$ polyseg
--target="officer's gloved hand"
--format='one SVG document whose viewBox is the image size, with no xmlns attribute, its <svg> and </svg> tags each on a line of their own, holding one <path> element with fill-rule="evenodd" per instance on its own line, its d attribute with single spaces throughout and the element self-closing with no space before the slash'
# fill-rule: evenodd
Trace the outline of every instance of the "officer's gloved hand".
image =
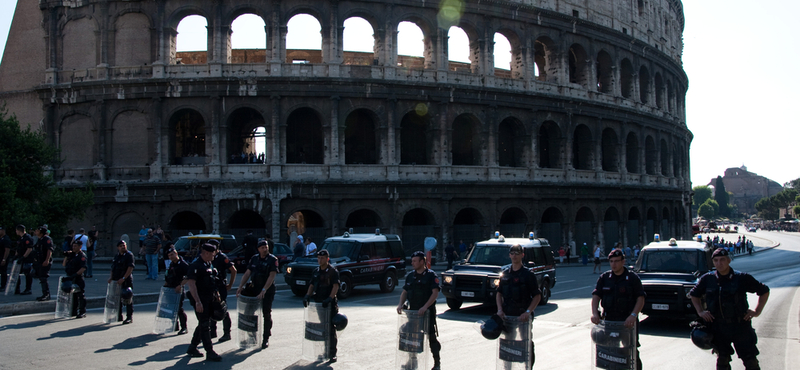
<svg viewBox="0 0 800 370">
<path fill-rule="evenodd" d="M 323 308 L 327 308 L 332 301 L 332 298 L 330 297 L 328 297 L 323 300 L 322 305 Z"/>
<path fill-rule="evenodd" d="M 308 307 L 309 302 L 311 297 L 308 295 L 306 295 L 303 299 L 303 303 L 304 307 Z"/>
</svg>

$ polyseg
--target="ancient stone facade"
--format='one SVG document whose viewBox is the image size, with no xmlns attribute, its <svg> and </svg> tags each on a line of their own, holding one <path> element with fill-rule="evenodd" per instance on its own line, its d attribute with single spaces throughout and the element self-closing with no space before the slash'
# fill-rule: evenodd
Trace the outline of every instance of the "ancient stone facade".
<svg viewBox="0 0 800 370">
<path fill-rule="evenodd" d="M 96 186 L 96 203 L 84 225 L 96 224 L 108 240 L 137 232 L 141 224 L 160 223 L 175 236 L 198 230 L 238 234 L 251 227 L 286 242 L 287 220 L 296 211 L 304 214 L 308 235 L 320 239 L 352 228 L 401 234 L 407 249 L 419 249 L 425 236 L 458 243 L 485 239 L 494 231 L 521 237 L 531 230 L 558 245 L 571 241 L 633 244 L 649 241 L 656 231 L 666 237 L 689 237 L 689 146 L 693 136 L 686 126 L 684 100 L 689 83 L 681 62 L 684 17 L 680 0 L 538 0 L 471 2 L 414 2 L 403 1 L 41 0 L 19 2 L 0 72 L 0 96 L 24 122 L 36 125 L 63 151 L 63 162 L 53 173 L 61 187 L 79 187 L 91 180 Z M 300 13 L 316 16 L 322 27 L 322 50 L 302 57 L 286 51 L 287 20 Z M 231 24 L 241 14 L 258 14 L 266 24 L 267 44 L 264 50 L 235 55 L 230 46 Z M 188 15 L 202 15 L 208 20 L 208 49 L 205 55 L 178 56 L 175 44 L 178 23 Z M 368 20 L 374 31 L 374 53 L 343 53 L 343 22 L 352 16 Z M 424 33 L 424 58 L 397 56 L 397 25 L 404 20 L 415 23 Z M 470 64 L 448 62 L 448 27 L 460 26 L 470 38 Z M 512 62 L 509 71 L 494 70 L 494 33 L 505 35 L 511 45 Z M 256 135 L 267 143 L 262 163 L 241 163 L 240 153 L 251 151 Z"/>
<path fill-rule="evenodd" d="M 758 213 L 755 207 L 756 202 L 763 198 L 772 196 L 784 190 L 783 186 L 775 181 L 747 170 L 747 167 L 743 166 L 738 168 L 730 168 L 726 169 L 722 178 L 726 191 L 732 194 L 730 198 L 730 202 L 738 207 L 738 212 L 750 215 Z M 707 184 L 713 187 L 716 183 L 716 177 Z"/>
</svg>

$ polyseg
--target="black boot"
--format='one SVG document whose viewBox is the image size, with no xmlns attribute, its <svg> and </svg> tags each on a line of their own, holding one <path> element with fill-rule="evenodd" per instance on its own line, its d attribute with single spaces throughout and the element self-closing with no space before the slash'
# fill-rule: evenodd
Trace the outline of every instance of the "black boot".
<svg viewBox="0 0 800 370">
<path fill-rule="evenodd" d="M 41 296 L 36 298 L 37 301 L 49 301 L 51 297 L 50 296 L 49 294 L 45 294 Z"/>
</svg>

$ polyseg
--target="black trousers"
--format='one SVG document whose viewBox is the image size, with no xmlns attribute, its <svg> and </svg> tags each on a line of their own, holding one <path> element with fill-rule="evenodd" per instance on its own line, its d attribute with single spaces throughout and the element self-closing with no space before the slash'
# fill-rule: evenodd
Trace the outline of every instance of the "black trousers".
<svg viewBox="0 0 800 370">
<path fill-rule="evenodd" d="M 429 318 L 428 336 L 429 342 L 429 346 L 434 360 L 434 364 L 437 365 L 440 363 L 440 355 L 441 345 L 438 339 L 438 326 L 436 322 L 436 313 L 435 306 L 431 306 L 428 310 Z"/>
<path fill-rule="evenodd" d="M 0 264 L 0 290 L 4 290 L 7 284 L 8 278 L 8 272 L 7 274 L 8 268 L 8 262 L 4 263 L 6 264 Z"/>
<path fill-rule="evenodd" d="M 178 330 L 178 328 L 182 329 L 186 329 L 187 327 L 187 316 L 183 307 L 183 305 L 185 297 L 185 293 L 181 293 L 178 309 L 178 322 L 176 322 L 176 330 Z"/>
<path fill-rule="evenodd" d="M 131 304 L 126 305 L 122 304 L 122 300 L 120 300 L 120 308 L 125 305 L 126 309 L 126 318 L 128 319 L 132 319 L 132 317 L 134 310 L 133 305 L 133 301 L 131 301 Z M 133 285 L 131 280 L 127 280 L 122 283 L 121 289 L 124 289 L 129 287 L 133 289 Z M 120 309 L 118 313 L 118 321 L 123 321 L 123 319 L 122 310 Z"/>
<path fill-rule="evenodd" d="M 50 275 L 49 273 L 51 268 L 51 266 L 49 263 L 48 266 L 43 266 L 39 265 L 36 269 L 36 275 L 39 280 L 40 284 L 42 288 L 42 292 L 43 296 L 48 295 L 49 297 L 50 293 L 48 279 Z"/>
<path fill-rule="evenodd" d="M 198 326 L 195 328 L 189 349 L 196 349 L 201 342 L 207 355 L 213 353 L 214 353 L 211 335 L 212 322 L 211 315 L 211 300 L 209 296 L 209 300 L 202 300 L 201 302 L 203 306 L 203 312 L 201 313 L 195 310 L 195 314 L 198 321 Z M 195 301 L 189 301 L 193 303 Z"/>
<path fill-rule="evenodd" d="M 71 312 L 72 316 L 76 316 L 80 314 L 85 314 L 86 310 L 85 287 L 85 282 L 83 277 L 76 277 L 72 282 L 80 287 L 81 291 L 73 294 L 73 306 Z"/>
<path fill-rule="evenodd" d="M 718 355 L 717 369 L 730 369 L 730 364 L 731 357 L 734 353 L 734 348 L 737 355 L 743 362 L 747 370 L 759 369 L 757 358 L 759 351 L 757 348 L 757 336 L 752 326 L 751 321 L 727 322 L 720 319 L 711 323 L 710 326 L 714 334 L 712 343 Z"/>
<path fill-rule="evenodd" d="M 33 279 L 32 268 L 32 264 L 28 263 L 23 263 L 20 274 L 24 274 L 25 276 L 26 287 L 25 291 L 30 291 L 31 289 Z M 15 290 L 15 294 L 19 294 L 21 285 L 21 279 L 18 279 Z"/>
<path fill-rule="evenodd" d="M 273 324 L 271 315 L 272 307 L 274 299 L 276 292 L 276 288 L 274 283 L 265 293 L 262 303 L 263 324 L 264 326 L 263 340 L 268 340 L 271 335 L 271 331 Z M 337 310 L 338 313 L 338 307 Z"/>
<path fill-rule="evenodd" d="M 229 312 L 226 312 L 225 316 L 223 319 L 223 333 L 229 335 L 230 335 L 231 327 L 232 324 Z M 221 285 L 217 287 L 221 300 L 227 303 L 227 285 Z M 212 329 L 212 333 L 215 333 L 211 336 L 216 337 L 217 323 L 218 322 L 211 320 Z"/>
</svg>

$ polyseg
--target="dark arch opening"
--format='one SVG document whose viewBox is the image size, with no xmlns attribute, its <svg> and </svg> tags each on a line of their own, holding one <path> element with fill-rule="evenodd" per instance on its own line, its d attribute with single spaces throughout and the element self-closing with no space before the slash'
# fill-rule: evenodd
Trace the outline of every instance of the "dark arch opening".
<svg viewBox="0 0 800 370">
<path fill-rule="evenodd" d="M 659 232 L 659 226 L 657 223 L 658 218 L 657 211 L 652 207 L 647 210 L 646 228 L 645 241 L 648 242 L 652 242 L 654 239 L 654 235 Z"/>
<path fill-rule="evenodd" d="M 416 208 L 407 212 L 404 216 L 402 223 L 403 227 L 408 226 L 435 225 L 435 221 L 434 217 L 428 210 L 421 208 Z"/>
<path fill-rule="evenodd" d="M 563 245 L 562 241 L 563 239 L 563 233 L 562 229 L 563 217 L 561 211 L 554 207 L 550 207 L 543 212 L 540 227 L 541 233 L 536 237 L 541 237 L 547 239 L 551 246 L 555 246 L 557 247 Z"/>
<path fill-rule="evenodd" d="M 556 207 L 551 207 L 544 211 L 541 222 L 544 223 L 563 223 L 563 218 L 562 214 Z"/>
<path fill-rule="evenodd" d="M 669 176 L 670 167 L 669 162 L 669 148 L 665 140 L 663 138 L 660 142 L 660 152 L 661 174 L 664 176 Z"/>
<path fill-rule="evenodd" d="M 228 153 L 229 151 L 228 163 L 254 163 L 259 162 L 263 163 L 265 153 L 257 151 L 256 144 L 257 138 L 266 138 L 266 124 L 262 115 L 254 109 L 246 107 L 235 110 L 228 118 L 227 123 L 229 128 L 228 143 Z"/>
<path fill-rule="evenodd" d="M 607 128 L 603 131 L 602 138 L 602 167 L 604 171 L 615 172 L 619 172 L 618 144 L 616 132 L 612 128 Z"/>
<path fill-rule="evenodd" d="M 346 164 L 377 164 L 379 155 L 377 148 L 378 134 L 375 128 L 375 123 L 373 119 L 373 115 L 367 109 L 358 109 L 348 115 L 345 121 L 345 160 Z"/>
<path fill-rule="evenodd" d="M 619 221 L 620 217 L 619 213 L 615 207 L 610 207 L 605 211 L 604 221 Z"/>
<path fill-rule="evenodd" d="M 519 167 L 523 166 L 524 152 L 524 146 L 525 136 L 520 123 L 516 120 L 511 118 L 507 118 L 500 123 L 498 130 L 498 162 L 499 166 L 515 167 Z"/>
<path fill-rule="evenodd" d="M 663 106 L 663 96 L 664 96 L 663 92 L 664 86 L 662 78 L 660 73 L 656 73 L 655 78 L 655 101 L 656 105 L 660 110 Z"/>
<path fill-rule="evenodd" d="M 313 109 L 307 108 L 301 108 L 292 112 L 287 118 L 286 135 L 286 163 L 309 164 L 322 164 L 324 160 L 324 135 L 321 121 L 318 114 Z"/>
<path fill-rule="evenodd" d="M 578 222 L 594 222 L 594 216 L 592 211 L 587 207 L 582 207 L 577 212 L 575 221 Z"/>
<path fill-rule="evenodd" d="M 569 82 L 579 84 L 585 88 L 589 86 L 589 61 L 586 53 L 583 47 L 577 44 L 573 44 L 569 49 Z"/>
<path fill-rule="evenodd" d="M 194 234 L 210 231 L 206 229 L 206 224 L 202 217 L 195 212 L 187 211 L 183 211 L 175 214 L 168 223 L 168 227 L 171 232 L 170 233 L 173 238 L 177 238 L 180 236 L 188 235 L 189 231 Z"/>
<path fill-rule="evenodd" d="M 356 233 L 374 233 L 376 228 L 380 228 L 382 224 L 380 216 L 374 211 L 367 209 L 360 209 L 350 213 L 347 218 L 345 226 L 348 229 L 352 228 Z"/>
<path fill-rule="evenodd" d="M 235 212 L 234 212 L 228 220 L 228 227 L 231 229 L 266 229 L 266 223 L 260 214 L 251 210 L 240 210 Z"/>
<path fill-rule="evenodd" d="M 180 165 L 189 165 L 187 164 L 201 165 L 205 164 L 206 146 L 205 147 L 206 132 L 204 119 L 200 113 L 191 109 L 183 109 L 173 114 L 170 120 L 170 127 L 172 132 L 174 151 L 173 150 L 174 157 L 173 164 Z"/>
<path fill-rule="evenodd" d="M 644 65 L 640 69 L 639 76 L 640 98 L 641 103 L 646 104 L 650 101 L 650 76 L 648 70 Z"/>
<path fill-rule="evenodd" d="M 657 152 L 655 146 L 654 140 L 651 136 L 647 136 L 645 144 L 645 160 L 646 174 L 651 175 L 656 175 L 656 160 Z"/>
<path fill-rule="evenodd" d="M 551 121 L 543 123 L 539 130 L 538 136 L 539 168 L 561 168 L 560 159 L 560 141 L 561 139 L 559 126 Z"/>
<path fill-rule="evenodd" d="M 597 91 L 604 93 L 609 93 L 613 92 L 613 63 L 609 54 L 604 51 L 598 52 L 597 61 Z"/>
<path fill-rule="evenodd" d="M 622 60 L 621 64 L 620 77 L 620 81 L 621 93 L 624 98 L 631 98 L 634 90 L 634 74 L 633 67 L 630 61 L 627 58 Z"/>
<path fill-rule="evenodd" d="M 479 211 L 473 208 L 466 208 L 459 211 L 456 215 L 453 222 L 453 232 L 454 240 L 463 240 L 468 245 L 487 238 L 484 229 L 483 223 L 484 225 L 483 217 Z"/>
<path fill-rule="evenodd" d="M 528 219 L 525 213 L 521 208 L 513 207 L 504 211 L 500 218 L 500 221 L 498 227 L 498 231 L 503 235 L 507 237 L 526 237 L 529 230 L 527 230 Z"/>
<path fill-rule="evenodd" d="M 573 168 L 580 170 L 591 170 L 593 161 L 592 138 L 591 133 L 587 126 L 583 125 L 579 125 L 575 130 L 573 141 Z"/>
<path fill-rule="evenodd" d="M 472 166 L 481 164 L 480 147 L 481 142 L 478 127 L 478 123 L 471 117 L 467 115 L 460 115 L 454 120 L 453 125 L 451 145 L 452 151 L 452 164 L 458 166 Z"/>
<path fill-rule="evenodd" d="M 626 168 L 629 173 L 639 173 L 639 147 L 637 135 L 632 132 L 628 134 L 626 141 Z"/>
<path fill-rule="evenodd" d="M 431 155 L 429 144 L 429 137 L 431 134 L 429 130 L 429 122 L 430 118 L 427 114 L 419 115 L 415 110 L 406 114 L 401 121 L 401 164 L 416 165 L 426 165 L 431 163 L 429 159 Z"/>
</svg>

